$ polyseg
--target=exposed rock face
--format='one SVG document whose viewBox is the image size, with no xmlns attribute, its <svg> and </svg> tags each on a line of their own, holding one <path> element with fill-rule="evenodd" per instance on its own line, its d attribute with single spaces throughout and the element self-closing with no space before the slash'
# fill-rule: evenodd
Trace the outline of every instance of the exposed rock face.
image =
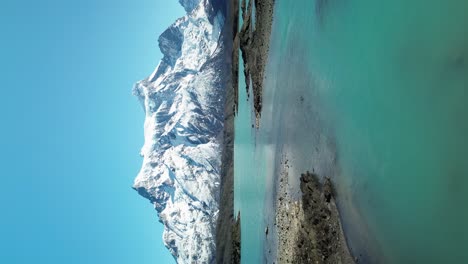
<svg viewBox="0 0 468 264">
<path fill-rule="evenodd" d="M 224 129 L 224 134 L 221 175 L 220 194 L 220 206 L 216 234 L 216 262 L 219 264 L 240 264 L 240 214 L 236 222 L 234 214 L 234 120 L 237 102 L 238 80 L 238 48 L 235 44 L 234 38 L 236 37 L 238 22 L 238 6 L 237 1 L 229 1 L 227 8 L 227 16 L 225 30 L 223 34 L 226 46 L 226 60 L 231 67 L 230 77 L 227 81 L 225 106 Z"/>
<path fill-rule="evenodd" d="M 244 66 L 244 71 L 247 93 L 249 95 L 250 82 L 252 82 L 252 86 L 257 127 L 261 113 L 262 107 L 262 96 L 264 76 L 265 67 L 268 59 L 268 55 L 270 38 L 273 18 L 274 4 L 275 0 L 250 1 L 246 4 L 246 0 L 242 0 L 241 6 L 243 23 L 238 35 L 240 48 L 242 51 L 242 55 Z M 255 13 L 253 10 L 253 3 L 255 3 Z"/>
<path fill-rule="evenodd" d="M 278 256 L 277 263 L 281 264 L 292 263 L 305 263 L 334 264 L 338 263 L 345 264 L 353 264 L 355 261 L 349 251 L 347 245 L 341 225 L 339 213 L 335 203 L 333 187 L 330 179 L 325 178 L 322 185 L 319 180 L 319 177 L 313 173 L 307 172 L 301 175 L 300 182 L 300 188 L 302 192 L 302 198 L 298 201 L 294 201 L 287 192 L 287 174 L 282 175 L 279 187 L 280 194 L 277 206 L 276 225 L 278 236 Z"/>
<path fill-rule="evenodd" d="M 143 161 L 141 170 L 134 182 L 134 188 L 154 205 L 160 220 L 165 226 L 163 237 L 164 243 L 178 263 L 215 263 L 215 231 L 219 208 L 219 195 L 226 87 L 226 80 L 231 70 L 225 59 L 225 47 L 222 35 L 226 14 L 223 1 L 215 0 L 180 0 L 187 13 L 184 17 L 180 18 L 159 37 L 159 47 L 164 56 L 155 70 L 149 77 L 137 83 L 134 87 L 134 93 L 142 103 L 146 117 L 144 126 L 145 142 L 141 150 Z"/>
<path fill-rule="evenodd" d="M 232 238 L 233 247 L 233 251 L 231 260 L 231 264 L 240 264 L 241 262 L 241 216 L 240 212 L 239 212 L 235 223 L 233 227 L 232 234 L 233 240 Z"/>
</svg>

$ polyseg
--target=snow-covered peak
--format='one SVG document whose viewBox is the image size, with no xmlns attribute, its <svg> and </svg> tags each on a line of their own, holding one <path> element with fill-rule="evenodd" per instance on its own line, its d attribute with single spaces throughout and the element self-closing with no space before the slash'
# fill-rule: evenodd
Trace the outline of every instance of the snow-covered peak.
<svg viewBox="0 0 468 264">
<path fill-rule="evenodd" d="M 200 1 L 201 0 L 179 0 L 179 2 L 184 8 L 187 13 L 189 13 L 195 8 L 199 5 Z"/>
<path fill-rule="evenodd" d="M 215 263 L 214 233 L 218 211 L 218 203 L 221 162 L 220 158 L 224 113 L 225 87 L 224 82 L 229 71 L 224 58 L 224 45 L 219 39 L 225 18 L 222 11 L 209 0 L 179 0 L 187 12 L 186 16 L 180 18 L 165 31 L 158 39 L 160 49 L 164 57 L 151 75 L 134 85 L 134 93 L 139 99 L 145 111 L 144 135 L 145 143 L 141 150 L 143 161 L 142 168 L 135 180 L 133 187 L 153 204 L 165 228 L 163 238 L 166 246 L 174 256 L 178 263 Z M 213 0 L 219 6 L 220 0 Z"/>
</svg>

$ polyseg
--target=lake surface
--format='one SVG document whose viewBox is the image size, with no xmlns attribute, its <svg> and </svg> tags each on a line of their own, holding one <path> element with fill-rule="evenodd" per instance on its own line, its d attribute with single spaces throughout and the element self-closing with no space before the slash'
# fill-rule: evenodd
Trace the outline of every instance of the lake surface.
<svg viewBox="0 0 468 264">
<path fill-rule="evenodd" d="M 281 168 L 280 161 L 287 158 L 291 166 L 288 170 L 293 193 L 298 194 L 298 179 L 302 171 L 313 170 L 321 176 L 331 177 L 337 188 L 339 205 L 348 242 L 353 253 L 366 263 L 468 263 L 468 1 L 458 0 L 396 0 L 392 1 L 374 0 L 277 0 L 265 85 L 262 117 L 258 131 L 252 128 L 251 101 L 247 101 L 243 77 L 240 82 L 239 114 L 236 119 L 235 158 L 235 208 L 242 213 L 242 263 L 263 263 L 264 255 L 275 254 L 266 252 L 271 245 L 264 244 L 264 226 L 272 221 L 273 187 Z"/>
</svg>

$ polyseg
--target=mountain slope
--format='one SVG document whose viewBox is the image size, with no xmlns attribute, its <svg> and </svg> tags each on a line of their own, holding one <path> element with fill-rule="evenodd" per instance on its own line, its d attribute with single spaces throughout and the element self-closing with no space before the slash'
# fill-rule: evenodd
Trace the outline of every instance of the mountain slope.
<svg viewBox="0 0 468 264">
<path fill-rule="evenodd" d="M 218 211 L 220 176 L 225 94 L 225 82 L 229 69 L 224 59 L 224 46 L 221 35 L 225 19 L 225 13 L 219 1 L 199 0 L 180 0 L 187 13 L 168 28 L 158 39 L 160 49 L 164 56 L 155 70 L 149 77 L 135 84 L 133 91 L 142 104 L 146 116 L 144 126 L 145 143 L 141 150 L 143 161 L 142 167 L 134 183 L 134 189 L 152 203 L 165 227 L 163 235 L 164 243 L 178 263 L 215 263 L 215 249 L 214 236 Z"/>
</svg>

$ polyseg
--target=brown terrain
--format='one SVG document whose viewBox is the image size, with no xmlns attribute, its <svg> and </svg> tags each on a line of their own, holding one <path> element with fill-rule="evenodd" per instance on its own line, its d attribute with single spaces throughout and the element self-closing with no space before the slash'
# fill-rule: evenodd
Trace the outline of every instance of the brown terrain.
<svg viewBox="0 0 468 264">
<path fill-rule="evenodd" d="M 288 192 L 288 176 L 287 172 L 283 172 L 280 179 L 277 206 L 276 221 L 278 236 L 278 250 L 277 263 L 281 264 L 285 263 L 304 264 L 308 263 L 321 264 L 348 264 L 355 263 L 348 249 L 342 228 L 337 207 L 336 207 L 333 189 L 331 181 L 327 178 L 321 183 L 318 176 L 313 173 L 307 172 L 301 175 L 300 188 L 302 192 L 302 197 L 299 201 L 295 201 Z"/>
<path fill-rule="evenodd" d="M 226 46 L 226 61 L 232 65 L 232 70 L 231 75 L 226 82 L 225 116 L 224 123 L 222 160 L 219 211 L 216 232 L 216 263 L 223 264 L 236 264 L 240 263 L 240 213 L 236 220 L 234 216 L 234 118 L 237 106 L 238 68 L 238 48 L 234 43 L 234 39 L 238 30 L 238 1 L 229 1 L 228 13 L 224 34 Z"/>
<path fill-rule="evenodd" d="M 251 1 L 247 4 L 245 0 L 241 4 L 243 23 L 239 31 L 239 0 L 229 1 L 229 14 L 227 23 L 232 31 L 228 31 L 226 42 L 232 45 L 226 59 L 232 64 L 232 72 L 231 77 L 227 84 L 227 92 L 225 108 L 225 117 L 224 146 L 222 160 L 220 204 L 216 237 L 217 255 L 217 263 L 229 263 L 236 264 L 240 263 L 240 250 L 241 246 L 240 227 L 240 213 L 234 218 L 234 117 L 237 112 L 238 100 L 239 48 L 242 52 L 247 92 L 249 94 L 251 83 L 253 94 L 257 128 L 262 108 L 262 96 L 265 65 L 267 61 L 273 15 L 274 0 L 263 0 Z M 348 249 L 342 228 L 338 211 L 335 201 L 332 182 L 325 177 L 322 183 L 316 174 L 307 172 L 301 175 L 300 188 L 303 196 L 298 200 L 293 198 L 288 192 L 289 188 L 286 162 L 277 187 L 277 194 L 275 228 L 277 234 L 269 234 L 277 236 L 277 261 L 272 263 L 323 264 L 350 264 L 355 263 Z M 265 235 L 268 236 L 269 229 L 265 228 Z"/>
<path fill-rule="evenodd" d="M 243 23 L 238 36 L 239 45 L 242 52 L 242 56 L 244 64 L 244 71 L 247 93 L 249 96 L 250 87 L 250 83 L 252 83 L 253 96 L 254 100 L 254 109 L 256 116 L 256 122 L 257 128 L 262 108 L 262 96 L 264 75 L 265 67 L 267 62 L 272 23 L 273 19 L 274 0 L 264 0 L 250 1 L 246 5 L 246 0 L 242 0 L 241 8 L 242 12 Z M 253 13 L 253 2 L 255 5 L 255 13 Z"/>
</svg>

